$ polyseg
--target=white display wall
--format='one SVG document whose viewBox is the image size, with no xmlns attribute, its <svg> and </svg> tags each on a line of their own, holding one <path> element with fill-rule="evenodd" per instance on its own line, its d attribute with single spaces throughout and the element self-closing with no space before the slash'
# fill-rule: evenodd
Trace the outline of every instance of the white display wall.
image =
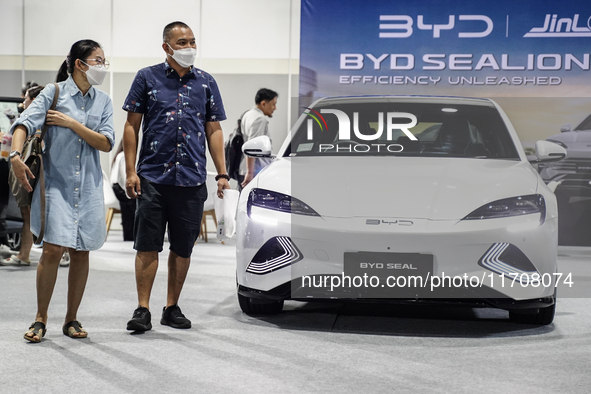
<svg viewBox="0 0 591 394">
<path fill-rule="evenodd" d="M 190 25 L 197 38 L 198 52 L 197 66 L 214 75 L 220 86 L 228 118 L 222 125 L 227 136 L 233 128 L 237 117 L 254 104 L 254 95 L 259 87 L 274 88 L 280 95 L 279 107 L 269 125 L 276 150 L 283 140 L 292 121 L 289 109 L 289 97 L 297 95 L 297 81 L 299 50 L 300 0 L 92 0 L 0 0 L 0 22 L 4 37 L 0 42 L 0 96 L 18 96 L 23 83 L 32 79 L 42 84 L 52 82 L 72 43 L 80 39 L 90 38 L 100 42 L 111 64 L 110 76 L 100 88 L 111 95 L 115 109 L 115 125 L 120 139 L 126 113 L 120 109 L 132 79 L 138 69 L 163 61 L 165 56 L 161 47 L 163 27 L 169 22 L 180 20 Z M 108 168 L 109 157 L 103 157 L 103 167 Z"/>
</svg>

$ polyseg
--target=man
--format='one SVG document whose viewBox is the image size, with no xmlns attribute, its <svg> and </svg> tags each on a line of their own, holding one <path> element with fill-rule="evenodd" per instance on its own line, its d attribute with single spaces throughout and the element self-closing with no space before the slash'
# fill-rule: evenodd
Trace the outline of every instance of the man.
<svg viewBox="0 0 591 394">
<path fill-rule="evenodd" d="M 241 123 L 241 128 L 245 142 L 253 138 L 264 135 L 269 135 L 267 117 L 271 118 L 273 113 L 276 109 L 278 94 L 273 90 L 262 88 L 257 93 L 255 97 L 255 106 L 243 115 Z M 269 159 L 248 157 L 244 155 L 242 156 L 239 172 L 240 176 L 239 183 L 239 189 L 243 188 L 269 163 Z"/>
<path fill-rule="evenodd" d="M 167 223 L 170 248 L 168 260 L 168 288 L 166 305 L 163 310 L 161 324 L 177 328 L 191 328 L 191 323 L 180 310 L 178 302 L 189 266 L 193 246 L 199 234 L 204 202 L 207 198 L 206 182 L 206 142 L 217 171 L 217 195 L 222 198 L 224 189 L 230 188 L 224 162 L 223 133 L 219 123 L 226 118 L 220 94 L 214 78 L 206 72 L 193 67 L 196 53 L 195 37 L 190 27 L 181 22 L 173 22 L 164 27 L 162 47 L 168 57 L 164 63 L 141 69 L 137 74 L 122 108 L 128 112 L 123 138 L 126 167 L 126 192 L 132 198 L 138 198 L 134 228 L 134 247 L 137 252 L 135 262 L 138 306 L 127 326 L 128 330 L 146 331 L 151 329 L 150 296 L 158 265 L 158 252 L 162 251 L 165 230 Z M 136 172 L 135 167 L 139 128 L 144 119 L 142 144 Z"/>
</svg>

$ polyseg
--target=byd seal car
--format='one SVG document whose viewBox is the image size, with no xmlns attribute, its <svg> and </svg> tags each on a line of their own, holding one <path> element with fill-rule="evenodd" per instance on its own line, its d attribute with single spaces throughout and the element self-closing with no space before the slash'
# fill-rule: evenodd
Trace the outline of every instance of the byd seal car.
<svg viewBox="0 0 591 394">
<path fill-rule="evenodd" d="M 358 300 L 401 303 L 454 302 L 479 307 L 495 307 L 508 310 L 512 321 L 544 325 L 554 321 L 557 274 L 557 206 L 555 196 L 528 161 L 515 130 L 503 110 L 491 99 L 413 96 L 409 97 L 341 97 L 320 99 L 304 111 L 269 166 L 263 169 L 241 193 L 237 213 L 237 291 L 240 308 L 249 315 L 280 313 L 285 300 L 311 301 L 319 299 Z M 559 160 L 567 155 L 564 148 L 547 141 L 537 141 L 535 163 Z M 251 157 L 271 157 L 271 144 L 266 136 L 247 141 L 242 148 Z"/>
</svg>

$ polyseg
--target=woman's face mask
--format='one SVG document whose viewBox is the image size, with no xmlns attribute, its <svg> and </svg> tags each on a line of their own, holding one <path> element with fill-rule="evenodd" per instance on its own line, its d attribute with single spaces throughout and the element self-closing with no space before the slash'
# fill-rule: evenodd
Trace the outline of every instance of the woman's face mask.
<svg viewBox="0 0 591 394">
<path fill-rule="evenodd" d="M 90 65 L 82 61 L 82 63 L 86 64 L 90 68 L 85 72 L 87 77 L 88 82 L 93 86 L 102 84 L 106 76 L 108 71 L 105 67 L 94 65 Z"/>
<path fill-rule="evenodd" d="M 167 44 L 173 52 L 173 55 L 170 55 L 181 67 L 186 68 L 193 66 L 196 56 L 196 49 L 191 47 L 174 50 L 167 42 Z"/>
</svg>

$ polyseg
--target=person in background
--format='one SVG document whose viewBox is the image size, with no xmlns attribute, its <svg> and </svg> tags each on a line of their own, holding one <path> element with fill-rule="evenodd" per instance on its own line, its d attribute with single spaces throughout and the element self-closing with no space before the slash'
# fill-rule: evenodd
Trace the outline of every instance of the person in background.
<svg viewBox="0 0 591 394">
<path fill-rule="evenodd" d="M 138 199 L 135 219 L 134 246 L 137 252 L 135 261 L 138 304 L 126 328 L 133 331 L 146 331 L 152 328 L 149 301 L 158 266 L 158 253 L 162 251 L 167 222 L 170 246 L 168 261 L 168 292 L 160 323 L 175 328 L 191 328 L 191 322 L 181 311 L 178 302 L 189 268 L 194 244 L 199 234 L 204 203 L 207 198 L 206 179 L 206 143 L 217 171 L 217 196 L 223 198 L 223 189 L 229 189 L 229 177 L 226 172 L 223 148 L 223 132 L 219 123 L 226 118 L 218 85 L 211 75 L 193 66 L 196 54 L 196 41 L 192 30 L 184 22 L 173 22 L 164 27 L 162 48 L 167 57 L 165 62 L 138 71 L 123 106 L 127 114 L 123 137 L 126 167 L 126 190 L 129 197 Z M 137 168 L 135 168 L 140 126 L 143 120 L 142 142 Z"/>
<path fill-rule="evenodd" d="M 9 193 L 8 183 L 9 167 L 8 163 L 5 159 L 0 159 L 0 235 L 0 258 L 2 259 L 11 257 L 14 253 L 8 244 L 7 229 L 7 224 L 5 218 L 5 210 L 8 205 Z M 0 141 L 2 141 L 4 134 L 0 129 Z"/>
<path fill-rule="evenodd" d="M 21 92 L 21 98 L 23 98 L 23 100 L 26 96 L 26 92 L 30 90 L 31 88 L 39 86 L 39 85 L 37 82 L 33 81 L 29 81 L 22 87 Z M 23 105 L 24 107 L 24 102 Z"/>
<path fill-rule="evenodd" d="M 0 185 L 6 185 L 7 187 L 0 188 L 0 266 L 3 265 L 2 260 L 10 259 L 15 253 L 8 244 L 7 229 L 7 225 L 4 213 L 9 201 L 9 190 L 8 186 L 9 180 L 9 172 L 10 168 L 8 162 L 0 159 Z M 18 115 L 11 108 L 7 108 L 2 112 L 9 120 L 10 125 L 14 124 Z M 37 86 L 37 83 L 30 81 L 22 88 L 21 98 L 25 99 L 25 93 L 30 87 Z M 18 106 L 18 113 L 20 114 L 24 110 L 22 102 Z M 0 130 L 0 142 L 5 133 L 1 130 Z"/>
<path fill-rule="evenodd" d="M 45 335 L 49 306 L 56 281 L 63 246 L 68 248 L 71 261 L 68 279 L 67 309 L 62 330 L 63 334 L 72 338 L 86 338 L 88 334 L 77 319 L 77 313 L 84 294 L 89 270 L 89 251 L 98 249 L 103 245 L 106 234 L 102 179 L 99 151 L 110 152 L 114 142 L 113 112 L 111 100 L 107 94 L 93 87 L 103 82 L 109 65 L 100 44 L 92 40 L 80 40 L 73 44 L 56 78 L 59 86 L 59 98 L 56 110 L 49 109 L 57 90 L 53 84 L 48 85 L 14 124 L 11 130 L 13 137 L 10 159 L 15 176 L 28 192 L 33 191 L 29 181 L 32 174 L 21 158 L 21 151 L 26 137 L 42 127 L 43 123 L 49 125 L 44 141 L 43 166 L 45 170 L 45 183 L 46 205 L 52 209 L 45 209 L 45 233 L 43 239 L 43 251 L 37 270 L 37 314 L 33 323 L 24 335 L 24 339 L 31 342 L 40 342 Z M 36 186 L 31 207 L 31 230 L 35 236 L 39 234 L 41 225 L 40 204 L 40 188 Z"/>
<path fill-rule="evenodd" d="M 21 216 L 23 220 L 23 225 L 21 233 L 21 243 L 19 251 L 17 255 L 13 255 L 0 259 L 0 266 L 15 265 L 22 265 L 26 266 L 30 265 L 30 252 L 33 244 L 33 240 L 30 228 L 30 198 L 29 194 L 15 177 L 12 170 L 9 175 L 9 183 L 17 204 L 21 211 Z M 25 92 L 22 105 L 24 110 L 28 108 L 32 102 L 45 87 L 41 86 L 34 82 L 28 82 L 26 86 L 32 86 Z M 69 254 L 64 247 L 64 252 L 60 261 L 60 267 L 69 267 Z"/>
<path fill-rule="evenodd" d="M 123 150 L 123 139 L 119 145 L 118 149 L 112 164 L 110 178 L 113 190 L 115 195 L 119 201 L 122 220 L 123 236 L 123 241 L 133 241 L 134 225 L 134 220 L 136 205 L 136 200 L 128 198 L 124 188 L 126 179 L 125 164 L 125 156 Z"/>
<path fill-rule="evenodd" d="M 5 211 L 8 206 L 9 200 L 9 189 L 8 185 L 9 179 L 9 163 L 4 158 L 0 160 L 0 185 L 3 185 L 0 189 L 0 267 L 2 264 L 2 260 L 11 258 L 15 253 L 8 244 L 7 224 L 5 216 Z M 18 115 L 9 107 L 4 109 L 3 115 L 7 117 L 11 126 L 13 125 Z M 2 142 L 5 134 L 3 130 L 0 130 L 0 142 Z"/>
<path fill-rule="evenodd" d="M 29 81 L 22 87 L 21 94 L 21 98 L 25 99 L 26 93 L 29 89 L 40 85 L 33 81 Z M 24 102 L 18 105 L 18 110 L 19 114 L 23 112 L 25 108 Z"/>
<path fill-rule="evenodd" d="M 255 106 L 245 113 L 242 118 L 241 125 L 244 141 L 245 142 L 256 137 L 264 135 L 269 135 L 268 126 L 269 122 L 267 118 L 271 118 L 273 113 L 276 109 L 278 94 L 274 91 L 266 88 L 262 88 L 257 91 L 255 98 Z M 238 181 L 240 191 L 258 174 L 262 168 L 269 164 L 270 160 L 265 158 L 254 158 L 243 155 L 241 162 L 239 171 L 240 177 Z"/>
<path fill-rule="evenodd" d="M 20 209 L 23 221 L 23 225 L 21 235 L 21 246 L 18 254 L 0 260 L 0 265 L 30 265 L 30 252 L 33 242 L 32 235 L 30 229 L 30 215 L 31 209 L 30 205 L 29 194 L 14 176 L 14 174 L 11 170 L 9 177 L 9 183 L 17 204 Z M 32 87 L 25 92 L 23 103 L 23 107 L 25 111 L 44 88 L 44 86 L 40 86 L 37 85 Z"/>
</svg>

